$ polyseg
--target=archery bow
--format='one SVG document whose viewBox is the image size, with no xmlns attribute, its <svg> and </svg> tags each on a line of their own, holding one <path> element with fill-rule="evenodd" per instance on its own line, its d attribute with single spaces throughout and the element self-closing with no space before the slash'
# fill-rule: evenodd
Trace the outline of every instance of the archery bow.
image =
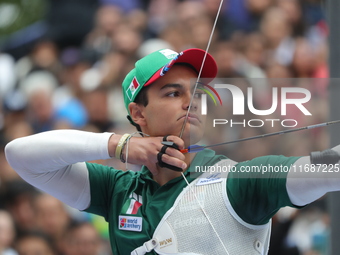
<svg viewBox="0 0 340 255">
<path fill-rule="evenodd" d="M 251 140 L 282 134 L 299 131 L 301 130 L 310 129 L 327 126 L 330 125 L 340 123 L 340 120 L 333 121 L 312 125 L 299 128 L 292 129 L 271 133 L 264 134 L 256 136 L 226 142 L 210 145 L 203 146 L 199 145 L 191 145 L 187 148 L 180 151 L 183 153 L 188 153 L 201 151 L 205 148 L 234 143 Z M 223 2 L 223 0 L 221 0 L 215 19 L 214 23 L 204 55 L 199 73 L 194 87 L 193 92 L 188 108 L 184 121 L 179 137 L 182 138 L 183 134 L 188 118 L 191 107 L 194 99 L 194 95 L 196 92 L 197 87 L 206 58 L 214 32 L 216 25 L 218 17 L 220 13 Z M 229 255 L 229 253 L 223 242 L 212 223 L 200 202 L 197 197 L 194 191 L 192 190 L 190 185 L 183 172 L 181 172 L 183 178 L 186 182 L 198 203 L 203 213 L 207 219 L 217 237 L 222 245 L 225 252 Z"/>
</svg>

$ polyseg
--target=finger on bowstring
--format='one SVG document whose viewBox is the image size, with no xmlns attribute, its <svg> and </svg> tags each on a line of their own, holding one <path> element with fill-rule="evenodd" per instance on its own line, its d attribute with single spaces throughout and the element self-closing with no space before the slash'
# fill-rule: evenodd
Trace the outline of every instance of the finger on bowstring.
<svg viewBox="0 0 340 255">
<path fill-rule="evenodd" d="M 163 142 L 173 142 L 177 145 L 179 150 L 185 149 L 184 148 L 184 141 L 180 138 L 176 136 L 172 135 L 168 135 L 163 137 Z"/>
<path fill-rule="evenodd" d="M 159 166 L 163 168 L 167 168 L 174 171 L 181 172 L 184 170 L 180 168 L 173 165 L 168 164 L 163 161 L 162 160 L 162 156 L 165 155 L 161 152 L 159 152 L 157 156 L 158 160 L 158 164 L 157 162 L 158 166 Z"/>
<path fill-rule="evenodd" d="M 161 150 L 161 152 L 166 154 L 172 157 L 173 157 L 183 160 L 185 159 L 185 157 L 183 153 L 179 151 L 178 147 L 177 145 L 174 149 L 174 147 L 167 146 L 167 144 L 165 144 L 169 142 L 163 142 L 161 143 L 164 144 L 164 145 Z"/>
</svg>

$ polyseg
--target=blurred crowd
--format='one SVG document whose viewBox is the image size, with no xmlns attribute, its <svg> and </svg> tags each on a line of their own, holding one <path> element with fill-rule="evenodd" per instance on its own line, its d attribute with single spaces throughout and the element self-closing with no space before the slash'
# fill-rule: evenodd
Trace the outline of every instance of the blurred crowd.
<svg viewBox="0 0 340 255">
<path fill-rule="evenodd" d="M 3 150 L 6 143 L 16 138 L 54 129 L 75 129 L 98 132 L 132 133 L 136 129 L 127 122 L 121 88 L 122 80 L 138 59 L 158 49 L 170 48 L 178 52 L 191 47 L 206 49 L 221 0 L 123 0 L 97 0 L 75 1 L 51 1 L 46 16 L 45 31 L 35 31 L 41 36 L 20 47 L 20 42 L 4 45 L 0 53 L 0 253 L 7 255 L 51 254 L 56 255 L 74 255 L 78 254 L 99 255 L 111 254 L 105 222 L 100 218 L 73 210 L 52 197 L 39 191 L 22 181 L 6 162 Z M 271 104 L 272 87 L 292 86 L 308 89 L 313 97 L 306 105 L 313 116 L 306 116 L 297 108 L 290 109 L 284 118 L 298 120 L 298 127 L 322 122 L 328 120 L 328 64 L 328 30 L 325 18 L 323 2 L 318 0 L 225 0 L 220 13 L 209 51 L 214 56 L 219 69 L 217 78 L 237 83 L 244 92 L 251 86 L 254 90 L 254 106 L 258 109 L 268 109 Z M 326 211 L 324 198 L 301 210 L 284 208 L 273 219 L 272 243 L 269 254 L 282 254 L 321 255 L 328 254 L 329 242 L 329 217 Z M 309 131 L 240 143 L 224 148 L 216 148 L 217 152 L 239 161 L 269 154 L 283 154 L 289 156 L 308 155 L 310 151 L 321 150 L 329 147 L 328 132 L 322 128 Z M 280 130 L 286 128 L 279 125 L 271 126 L 267 124 L 258 128 L 237 126 L 233 127 L 219 126 L 213 130 L 207 126 L 210 142 L 227 141 Z M 97 162 L 125 169 L 125 165 L 115 160 Z M 231 111 L 225 110 L 223 118 L 230 119 L 234 118 Z M 267 116 L 250 116 L 246 119 L 263 119 Z M 282 119 L 280 112 L 270 118 Z M 221 96 L 228 106 L 228 95 Z"/>
</svg>

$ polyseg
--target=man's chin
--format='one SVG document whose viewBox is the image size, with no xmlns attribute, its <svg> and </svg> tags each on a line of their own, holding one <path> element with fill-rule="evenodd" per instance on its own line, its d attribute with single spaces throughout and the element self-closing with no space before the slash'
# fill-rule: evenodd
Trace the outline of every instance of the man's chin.
<svg viewBox="0 0 340 255">
<path fill-rule="evenodd" d="M 203 132 L 194 132 L 197 130 L 191 129 L 190 132 L 186 131 L 183 134 L 182 138 L 184 141 L 186 147 L 188 147 L 190 145 L 195 144 L 201 141 L 203 137 Z"/>
</svg>

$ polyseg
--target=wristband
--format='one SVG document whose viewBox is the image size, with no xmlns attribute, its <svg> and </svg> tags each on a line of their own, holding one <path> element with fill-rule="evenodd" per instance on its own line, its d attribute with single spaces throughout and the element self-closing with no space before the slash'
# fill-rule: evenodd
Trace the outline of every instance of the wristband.
<svg viewBox="0 0 340 255">
<path fill-rule="evenodd" d="M 128 139 L 125 139 L 124 143 L 123 143 L 120 155 L 120 160 L 122 163 L 126 163 L 126 161 L 123 157 L 123 153 L 125 145 L 129 142 L 132 136 L 132 134 L 131 134 L 126 138 Z"/>
<path fill-rule="evenodd" d="M 131 134 L 124 134 L 120 139 L 116 147 L 115 156 L 115 158 L 120 159 L 121 154 L 123 147 L 123 146 L 130 135 Z"/>
</svg>

